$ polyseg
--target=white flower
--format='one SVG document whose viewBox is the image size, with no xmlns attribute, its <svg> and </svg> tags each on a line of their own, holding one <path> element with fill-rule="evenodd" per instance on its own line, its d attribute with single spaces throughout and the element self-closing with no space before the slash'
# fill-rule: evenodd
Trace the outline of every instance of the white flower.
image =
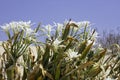
<svg viewBox="0 0 120 80">
<path fill-rule="evenodd" d="M 20 21 L 18 22 L 14 21 L 10 23 L 0 27 L 8 34 L 11 34 L 10 33 L 12 30 L 13 34 L 15 34 L 21 31 L 22 30 L 25 32 L 24 37 L 31 41 L 32 39 L 32 41 L 36 41 L 35 37 L 36 35 L 36 33 L 34 32 L 35 31 L 30 28 L 31 26 L 31 22 L 30 21 L 26 22 Z M 8 35 L 8 36 L 9 36 L 10 35 Z"/>
<path fill-rule="evenodd" d="M 9 24 L 9 25 L 11 29 L 15 29 L 18 28 L 18 24 L 19 26 L 18 22 L 12 22 L 10 23 Z"/>
<path fill-rule="evenodd" d="M 64 40 L 61 40 L 55 39 L 52 45 L 53 45 L 53 46 L 56 52 L 57 51 L 59 47 L 59 49 L 62 47 L 66 47 L 64 45 L 60 45 L 60 43 Z"/>
<path fill-rule="evenodd" d="M 26 31 L 26 35 L 30 35 L 34 34 L 34 30 L 33 30 L 30 28 L 26 28 L 25 33 Z"/>
<path fill-rule="evenodd" d="M 54 27 L 51 25 L 49 24 L 45 26 L 44 25 L 42 29 L 39 29 L 43 32 L 40 34 L 45 35 L 50 39 L 51 39 L 51 33 L 54 32 Z"/>
<path fill-rule="evenodd" d="M 0 27 L 5 31 L 8 31 L 10 29 L 9 24 L 7 24 Z"/>
<path fill-rule="evenodd" d="M 62 30 L 63 26 L 63 24 L 57 23 L 57 26 L 59 30 Z"/>
<path fill-rule="evenodd" d="M 50 35 L 51 30 L 52 32 L 52 27 L 54 27 L 50 25 L 46 25 L 44 28 L 46 29 L 44 30 L 47 30 Z"/>
<path fill-rule="evenodd" d="M 69 48 L 68 53 L 69 58 L 72 58 L 70 59 L 75 58 L 81 55 L 78 55 L 78 52 L 73 51 L 70 49 Z"/>
<path fill-rule="evenodd" d="M 55 42 L 54 40 L 53 45 L 58 45 L 63 41 L 61 41 L 57 39 L 55 39 Z"/>
<path fill-rule="evenodd" d="M 30 41 L 34 41 L 35 43 L 37 39 L 36 38 L 36 37 L 38 34 L 34 32 L 35 31 L 30 28 L 26 28 L 25 33 L 26 31 L 26 36 L 25 37 Z"/>
<path fill-rule="evenodd" d="M 64 27 L 64 25 L 60 23 L 55 23 L 54 21 L 54 25 L 55 31 L 57 33 L 54 33 L 58 36 L 55 37 L 59 37 L 62 33 L 62 31 Z"/>
<path fill-rule="evenodd" d="M 31 25 L 31 21 L 26 22 L 20 21 L 19 24 L 20 25 L 24 27 L 25 27 L 29 28 Z"/>
<path fill-rule="evenodd" d="M 11 29 L 15 32 L 13 33 L 19 32 L 17 31 L 24 30 L 26 28 L 30 28 L 31 24 L 31 22 L 30 21 L 26 22 L 20 21 L 18 22 L 14 21 L 8 24 L 6 24 L 3 26 L 0 27 L 5 31 L 9 31 Z"/>
</svg>

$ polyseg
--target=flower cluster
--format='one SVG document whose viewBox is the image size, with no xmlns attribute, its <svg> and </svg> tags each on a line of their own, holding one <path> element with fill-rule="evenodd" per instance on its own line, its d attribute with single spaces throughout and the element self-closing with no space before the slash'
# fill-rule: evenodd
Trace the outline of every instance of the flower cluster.
<svg viewBox="0 0 120 80">
<path fill-rule="evenodd" d="M 15 33 L 21 30 L 26 30 L 24 29 L 30 28 L 31 24 L 31 21 L 25 22 L 21 21 L 17 22 L 13 21 L 15 22 L 12 22 L 8 24 L 6 24 L 0 27 L 5 31 L 9 31 L 10 29 L 14 30 Z"/>
<path fill-rule="evenodd" d="M 6 24 L 0 27 L 6 32 L 6 33 L 10 39 L 10 35 L 11 37 L 13 32 L 13 35 L 15 35 L 19 33 L 20 31 L 24 31 L 25 32 L 24 37 L 26 37 L 30 40 L 36 40 L 32 38 L 36 35 L 35 31 L 30 27 L 32 26 L 31 21 L 26 22 L 20 21 L 19 22 L 14 21 L 12 22 L 8 23 L 10 24 Z"/>
</svg>

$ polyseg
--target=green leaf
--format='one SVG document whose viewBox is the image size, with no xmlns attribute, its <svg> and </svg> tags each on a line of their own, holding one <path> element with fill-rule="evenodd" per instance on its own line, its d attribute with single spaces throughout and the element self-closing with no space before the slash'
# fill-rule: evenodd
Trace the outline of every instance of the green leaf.
<svg viewBox="0 0 120 80">
<path fill-rule="evenodd" d="M 80 57 L 80 59 L 84 59 L 88 53 L 92 46 L 94 42 L 94 41 L 91 43 L 85 48 Z"/>
<path fill-rule="evenodd" d="M 55 80 L 59 80 L 60 76 L 60 71 L 61 61 L 57 66 L 55 77 Z"/>
<path fill-rule="evenodd" d="M 62 40 L 65 40 L 69 34 L 70 30 L 70 27 L 69 22 L 68 22 L 65 28 L 64 32 L 62 36 Z"/>
<path fill-rule="evenodd" d="M 49 60 L 50 54 L 50 45 L 48 44 L 46 44 L 46 47 L 45 52 L 43 56 L 43 66 L 47 66 Z"/>
<path fill-rule="evenodd" d="M 35 33 L 37 33 L 40 28 L 40 24 L 41 25 L 40 23 L 36 29 L 35 28 Z"/>
<path fill-rule="evenodd" d="M 81 54 L 84 50 L 86 48 L 87 40 L 84 41 L 80 44 L 78 54 Z"/>
</svg>

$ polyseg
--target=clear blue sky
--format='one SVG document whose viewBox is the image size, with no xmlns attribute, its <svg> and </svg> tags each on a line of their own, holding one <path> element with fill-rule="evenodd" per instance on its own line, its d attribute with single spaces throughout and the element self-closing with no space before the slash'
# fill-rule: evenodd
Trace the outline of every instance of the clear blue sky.
<svg viewBox="0 0 120 80">
<path fill-rule="evenodd" d="M 71 18 L 72 20 L 79 21 L 87 20 L 94 24 L 93 27 L 97 27 L 99 31 L 102 31 L 104 29 L 115 29 L 116 27 L 120 27 L 120 0 L 0 0 L 0 25 L 2 25 L 9 22 L 13 21 L 17 21 L 21 20 L 26 21 L 30 20 L 35 23 L 37 24 L 40 22 L 45 25 L 46 24 L 51 24 L 55 21 L 56 22 L 60 22 L 62 23 L 65 19 L 69 19 Z M 5 38 L 3 34 L 0 29 L 0 40 L 6 39 Z"/>
</svg>

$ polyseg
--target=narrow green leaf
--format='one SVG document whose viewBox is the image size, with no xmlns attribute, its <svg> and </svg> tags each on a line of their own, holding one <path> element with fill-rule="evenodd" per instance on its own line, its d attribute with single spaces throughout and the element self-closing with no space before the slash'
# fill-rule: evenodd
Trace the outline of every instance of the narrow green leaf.
<svg viewBox="0 0 120 80">
<path fill-rule="evenodd" d="M 84 41 L 80 44 L 78 54 L 81 54 L 84 50 L 86 48 L 87 40 Z"/>
<path fill-rule="evenodd" d="M 91 43 L 85 48 L 80 57 L 80 59 L 84 59 L 88 53 L 92 46 L 94 42 L 94 41 Z"/>
<path fill-rule="evenodd" d="M 46 47 L 45 52 L 43 56 L 43 66 L 47 66 L 49 60 L 50 54 L 50 45 L 46 44 Z"/>
<path fill-rule="evenodd" d="M 40 23 L 36 29 L 35 28 L 35 33 L 37 33 L 40 28 L 40 24 L 41 25 Z"/>
<path fill-rule="evenodd" d="M 55 80 L 59 80 L 60 76 L 60 71 L 61 61 L 57 66 L 55 77 Z"/>
<path fill-rule="evenodd" d="M 65 28 L 64 32 L 62 36 L 62 40 L 65 40 L 69 34 L 70 30 L 70 27 L 69 22 L 68 22 Z"/>
</svg>

